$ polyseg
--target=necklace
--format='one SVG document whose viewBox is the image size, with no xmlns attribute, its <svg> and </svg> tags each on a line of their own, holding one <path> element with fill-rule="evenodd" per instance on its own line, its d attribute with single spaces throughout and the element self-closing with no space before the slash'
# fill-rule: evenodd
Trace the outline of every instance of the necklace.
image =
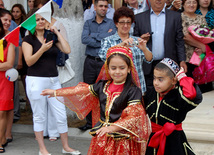
<svg viewBox="0 0 214 155">
<path fill-rule="evenodd" d="M 125 81 L 118 83 L 112 82 L 116 85 L 120 85 L 125 83 Z"/>
</svg>

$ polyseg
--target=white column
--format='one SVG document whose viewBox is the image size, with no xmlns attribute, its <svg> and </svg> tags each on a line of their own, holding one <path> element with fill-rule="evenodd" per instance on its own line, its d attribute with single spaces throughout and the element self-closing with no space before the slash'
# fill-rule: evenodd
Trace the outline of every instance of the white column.
<svg viewBox="0 0 214 155">
<path fill-rule="evenodd" d="M 12 6 L 17 3 L 22 4 L 24 7 L 27 14 L 27 0 L 3 0 L 4 2 L 5 7 L 7 10 L 11 10 Z"/>
</svg>

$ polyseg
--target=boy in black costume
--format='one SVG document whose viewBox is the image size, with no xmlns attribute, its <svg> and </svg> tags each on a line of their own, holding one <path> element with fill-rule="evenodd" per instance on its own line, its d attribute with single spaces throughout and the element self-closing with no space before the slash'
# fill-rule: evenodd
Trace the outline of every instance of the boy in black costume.
<svg viewBox="0 0 214 155">
<path fill-rule="evenodd" d="M 154 69 L 154 78 L 153 83 L 154 87 L 152 90 L 148 90 L 145 98 L 145 102 L 146 110 L 148 114 L 151 121 L 152 127 L 152 131 L 147 148 L 146 155 L 193 155 L 194 153 L 192 149 L 188 143 L 184 132 L 182 129 L 182 123 L 186 116 L 187 112 L 195 108 L 202 100 L 202 95 L 199 88 L 194 82 L 192 78 L 186 76 L 182 67 L 180 70 L 179 67 L 176 62 L 175 62 L 169 58 L 165 58 L 159 63 L 158 63 Z"/>
</svg>

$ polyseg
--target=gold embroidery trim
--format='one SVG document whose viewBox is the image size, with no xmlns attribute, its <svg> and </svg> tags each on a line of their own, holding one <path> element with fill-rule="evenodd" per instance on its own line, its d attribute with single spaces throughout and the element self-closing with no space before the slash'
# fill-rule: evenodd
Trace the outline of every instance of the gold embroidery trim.
<svg viewBox="0 0 214 155">
<path fill-rule="evenodd" d="M 178 111 L 180 110 L 166 103 L 164 99 L 163 102 L 166 106 L 167 106 L 174 110 Z"/>
<path fill-rule="evenodd" d="M 130 138 L 130 135 L 128 134 L 124 134 L 117 132 L 113 132 L 111 133 L 115 133 L 119 135 L 114 135 L 107 133 L 107 136 L 111 137 L 115 137 L 116 138 L 122 136 L 126 136 L 124 137 Z"/>
<path fill-rule="evenodd" d="M 92 95 L 96 97 L 98 96 L 96 92 L 94 90 L 92 85 L 89 85 L 89 90 Z"/>
<path fill-rule="evenodd" d="M 115 99 L 119 97 L 119 93 L 118 95 L 114 95 L 116 96 L 113 95 L 119 92 L 114 92 L 111 96 L 115 96 L 113 98 L 110 102 L 109 107 L 107 110 L 108 103 L 107 105 L 106 103 L 106 113 L 105 111 L 106 117 L 106 121 L 108 124 L 109 120 L 110 112 L 112 108 L 113 104 L 115 100 Z M 108 114 L 107 112 L 108 111 Z"/>
<path fill-rule="evenodd" d="M 96 129 L 103 125 L 104 124 L 101 124 L 98 126 L 91 129 Z M 96 134 L 96 131 L 93 132 L 89 131 L 89 134 L 93 135 L 91 134 Z"/>
<path fill-rule="evenodd" d="M 143 104 L 140 102 L 135 102 L 128 104 L 128 106 L 134 105 Z"/>
<path fill-rule="evenodd" d="M 151 102 L 146 108 L 146 111 L 153 103 L 157 100 L 155 100 Z"/>
<path fill-rule="evenodd" d="M 161 117 L 175 124 L 177 122 L 172 120 L 171 119 L 166 117 L 161 114 L 160 115 Z"/>
<path fill-rule="evenodd" d="M 134 102 L 140 102 L 139 98 L 138 100 L 132 100 L 127 102 L 128 104 Z"/>
<path fill-rule="evenodd" d="M 183 95 L 183 93 L 180 87 L 179 88 L 179 92 L 182 98 L 189 104 L 193 106 L 197 107 L 198 105 L 191 101 Z"/>
<path fill-rule="evenodd" d="M 159 93 L 157 93 L 157 99 L 156 104 L 157 102 L 157 107 L 155 115 L 156 120 L 156 124 L 158 124 L 158 113 L 160 105 L 159 98 Z"/>
<path fill-rule="evenodd" d="M 187 147 L 193 154 L 195 154 L 192 149 L 192 148 L 189 147 L 185 141 L 183 144 L 185 152 L 186 155 L 188 155 L 187 151 Z"/>
<path fill-rule="evenodd" d="M 154 112 L 150 118 L 150 121 L 152 119 L 155 114 Z"/>
<path fill-rule="evenodd" d="M 113 94 L 120 93 L 122 92 L 114 92 L 110 97 L 109 94 L 106 92 L 109 91 L 107 87 L 111 82 L 112 81 L 107 81 L 107 82 L 104 87 L 103 91 L 104 95 L 105 93 L 107 97 L 106 99 L 106 103 L 105 112 L 106 122 L 108 125 L 109 119 L 109 117 L 111 109 L 116 98 L 119 97 L 120 94 L 113 96 L 115 95 Z M 113 98 L 111 101 L 111 97 L 114 96 Z M 107 112 L 108 110 L 108 114 Z"/>
<path fill-rule="evenodd" d="M 126 128 L 124 128 L 124 127 L 117 124 L 112 123 L 114 124 L 112 125 L 115 125 L 131 133 L 137 137 L 139 138 L 139 136 L 137 134 Z M 142 141 L 135 141 L 139 143 L 143 142 L 147 142 L 147 141 L 143 139 Z"/>
</svg>

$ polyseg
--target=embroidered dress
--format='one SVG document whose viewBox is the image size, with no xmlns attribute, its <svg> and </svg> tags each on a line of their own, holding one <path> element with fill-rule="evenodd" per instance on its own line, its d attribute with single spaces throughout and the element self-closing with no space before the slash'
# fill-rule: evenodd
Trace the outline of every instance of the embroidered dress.
<svg viewBox="0 0 214 155">
<path fill-rule="evenodd" d="M 169 91 L 166 95 L 161 98 L 159 93 L 154 90 L 149 90 L 145 97 L 146 111 L 152 123 L 152 133 L 150 136 L 146 153 L 146 155 L 193 155 L 194 153 L 192 149 L 188 143 L 184 132 L 182 129 L 182 123 L 186 116 L 187 112 L 195 108 L 202 100 L 202 96 L 200 91 L 198 87 L 194 84 L 194 80 L 189 77 L 185 77 L 180 80 L 180 84 L 173 89 Z"/>
<path fill-rule="evenodd" d="M 89 148 L 88 155 L 124 155 L 128 154 L 139 155 L 144 155 L 145 153 L 148 138 L 150 134 L 150 123 L 145 111 L 142 105 L 142 93 L 139 87 L 140 83 L 135 69 L 133 64 L 131 50 L 126 51 L 129 48 L 123 47 L 112 47 L 107 54 L 107 58 L 115 53 L 122 53 L 131 59 L 131 73 L 133 81 L 136 85 L 133 84 L 128 90 L 125 101 L 122 103 L 118 104 L 118 98 L 123 90 L 124 84 L 114 84 L 112 80 L 109 75 L 107 67 L 107 62 L 105 63 L 95 84 L 91 85 L 82 82 L 74 87 L 64 88 L 56 90 L 55 95 L 57 99 L 63 102 L 68 108 L 77 113 L 78 117 L 82 120 L 92 110 L 92 125 L 94 126 L 90 132 L 93 137 Z M 110 126 L 114 125 L 122 128 L 122 130 L 106 134 L 101 137 L 96 136 L 96 131 L 102 127 Z"/>
<path fill-rule="evenodd" d="M 13 100 L 13 96 L 14 88 L 13 82 L 10 82 L 5 76 L 5 72 L 7 71 L 0 71 L 0 111 L 4 111 L 11 110 L 14 108 Z M 11 43 L 7 43 L 7 45 L 5 49 L 4 50 L 4 61 L 2 62 L 5 62 L 7 58 L 8 48 L 10 44 Z M 0 63 L 2 63 L 1 60 Z"/>
</svg>

